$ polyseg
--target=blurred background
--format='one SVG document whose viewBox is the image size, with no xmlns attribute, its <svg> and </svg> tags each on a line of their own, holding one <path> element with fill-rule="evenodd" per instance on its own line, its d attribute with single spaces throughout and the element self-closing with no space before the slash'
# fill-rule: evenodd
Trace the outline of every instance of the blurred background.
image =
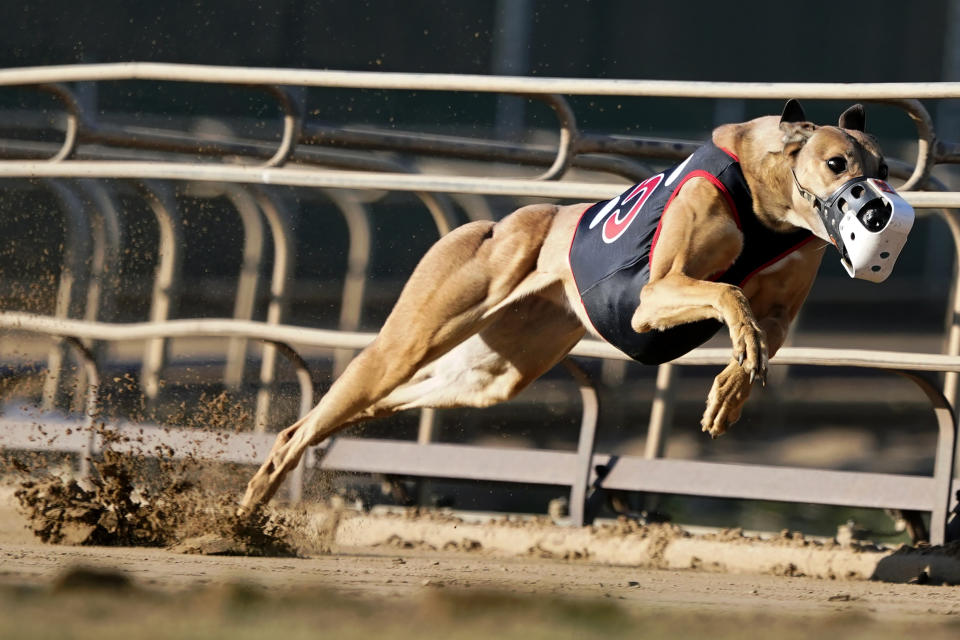
<svg viewBox="0 0 960 640">
<path fill-rule="evenodd" d="M 774 3 L 764 1 L 659 3 L 618 0 L 360 1 L 356 0 L 180 1 L 152 3 L 37 1 L 0 5 L 0 67 L 138 61 L 371 71 L 754 82 L 911 82 L 960 80 L 960 1 Z M 714 370 L 684 367 L 679 373 L 668 456 L 716 460 L 911 473 L 931 472 L 936 426 L 927 402 L 915 387 L 892 376 L 853 370 L 778 367 L 769 388 L 757 391 L 733 432 L 714 443 L 699 432 L 699 416 Z M 322 166 L 340 166 L 349 160 L 393 163 L 404 171 L 533 177 L 544 169 L 535 163 L 485 162 L 344 142 L 344 131 L 448 136 L 548 148 L 557 145 L 556 115 L 541 101 L 476 93 L 295 89 L 291 93 L 316 134 L 307 146 L 330 153 L 299 160 Z M 893 277 L 881 286 L 849 279 L 830 253 L 791 338 L 793 345 L 943 351 L 956 252 L 944 222 L 928 214 L 919 220 Z M 174 132 L 201 140 L 214 135 L 275 144 L 281 133 L 277 99 L 253 88 L 159 82 L 104 82 L 70 87 L 90 120 L 126 131 Z M 0 308 L 51 314 L 67 237 L 57 194 L 43 184 L 22 182 L 0 192 Z M 184 225 L 182 283 L 171 317 L 230 317 L 234 312 L 243 232 L 230 197 L 175 184 L 171 193 Z M 331 195 L 300 189 L 274 189 L 296 220 L 296 258 L 286 323 L 315 327 L 342 328 L 343 275 L 348 269 L 350 230 Z M 438 440 L 575 449 L 580 412 L 576 385 L 558 370 L 503 408 L 440 412 Z M 634 138 L 704 141 L 714 126 L 781 111 L 782 101 L 572 97 L 569 101 L 581 131 Z M 184 340 L 172 343 L 159 400 L 149 403 L 117 386 L 113 413 L 181 422 L 196 403 L 229 393 L 232 423 L 249 429 L 256 394 L 258 350 L 250 345 L 241 381 L 223 381 L 223 345 Z M 416 262 L 438 233 L 421 201 L 409 194 L 375 193 L 362 199 L 373 238 L 366 282 L 354 327 L 377 330 Z M 123 239 L 102 321 L 130 322 L 148 318 L 157 257 L 156 221 L 144 198 L 123 188 L 115 194 L 123 215 Z M 602 386 L 599 451 L 642 452 L 655 371 L 646 367 L 583 361 Z M 735 521 L 754 528 L 797 527 L 828 534 L 849 517 L 889 526 L 873 514 L 826 508 L 674 498 L 657 506 L 674 518 L 711 524 Z M 29 88 L 0 90 L 0 153 L 5 158 L 43 157 L 63 137 L 63 107 L 55 96 Z M 541 512 L 562 489 L 432 483 L 424 493 L 438 503 L 481 509 Z M 3 335 L 0 340 L 6 406 L 40 401 L 45 341 Z M 867 104 L 868 127 L 890 156 L 911 163 L 916 154 L 916 128 L 902 111 L 889 105 Z M 527 200 L 502 198 L 452 198 L 447 204 L 461 222 L 477 217 L 500 218 Z M 960 105 L 955 101 L 926 102 L 940 140 L 960 141 Z M 269 427 L 280 428 L 296 413 L 292 373 L 281 370 Z M 415 414 L 361 427 L 355 433 L 413 439 L 419 424 Z M 109 346 L 103 357 L 119 378 L 135 380 L 139 365 L 137 348 Z M 339 367 L 330 352 L 306 351 L 321 392 Z M 366 479 L 338 479 L 340 489 L 369 501 L 391 500 Z M 807 115 L 816 122 L 833 123 L 847 103 L 808 100 Z M 96 139 L 78 150 L 77 157 L 105 157 L 122 146 Z M 579 167 L 574 179 L 628 182 L 625 176 Z M 636 176 L 671 165 L 671 160 L 630 158 Z M 253 318 L 263 319 L 270 292 L 261 282 L 253 303 Z M 934 174 L 952 188 L 959 187 L 949 167 L 938 167 Z M 200 151 L 179 151 L 182 157 L 205 157 Z M 67 392 L 56 403 L 69 406 Z"/>
</svg>

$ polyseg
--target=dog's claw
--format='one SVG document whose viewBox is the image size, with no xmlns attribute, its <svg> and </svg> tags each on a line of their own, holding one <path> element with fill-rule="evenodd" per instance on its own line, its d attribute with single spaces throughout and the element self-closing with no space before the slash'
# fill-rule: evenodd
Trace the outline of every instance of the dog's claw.
<svg viewBox="0 0 960 640">
<path fill-rule="evenodd" d="M 741 352 L 738 356 L 738 364 L 742 366 L 745 359 L 745 353 Z"/>
<path fill-rule="evenodd" d="M 753 384 L 756 376 L 756 372 L 752 369 L 749 374 L 749 380 L 750 384 Z"/>
<path fill-rule="evenodd" d="M 712 439 L 716 439 L 722 435 L 724 431 L 717 427 L 713 425 L 707 424 L 702 425 L 702 431 L 708 435 Z"/>
</svg>

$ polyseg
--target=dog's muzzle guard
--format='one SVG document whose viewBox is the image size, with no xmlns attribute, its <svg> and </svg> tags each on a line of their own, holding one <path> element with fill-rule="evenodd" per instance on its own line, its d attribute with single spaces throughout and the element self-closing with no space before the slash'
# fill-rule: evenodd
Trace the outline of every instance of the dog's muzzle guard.
<svg viewBox="0 0 960 640">
<path fill-rule="evenodd" d="M 802 187 L 794 172 L 794 179 L 801 194 L 816 210 L 824 225 L 831 240 L 841 253 L 841 262 L 851 277 L 882 283 L 889 276 L 912 228 L 915 216 L 914 209 L 885 182 L 875 178 L 859 177 L 842 184 L 827 200 L 822 200 Z"/>
</svg>

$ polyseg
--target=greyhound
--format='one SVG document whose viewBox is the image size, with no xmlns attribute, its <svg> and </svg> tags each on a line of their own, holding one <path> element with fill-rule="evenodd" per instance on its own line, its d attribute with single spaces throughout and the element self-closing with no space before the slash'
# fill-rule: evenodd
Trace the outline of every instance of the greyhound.
<svg viewBox="0 0 960 640">
<path fill-rule="evenodd" d="M 702 343 L 726 324 L 732 344 L 731 360 L 713 381 L 701 422 L 702 430 L 716 438 L 737 420 L 755 382 L 765 383 L 768 360 L 783 344 L 789 327 L 812 286 L 827 244 L 835 244 L 850 275 L 880 282 L 888 276 L 913 222 L 913 210 L 884 182 L 888 170 L 876 140 L 864 133 L 864 109 L 856 104 L 842 113 L 837 127 L 809 123 L 798 101 L 790 100 L 781 114 L 715 128 L 710 141 L 680 165 L 654 176 L 606 202 L 563 206 L 544 204 L 524 206 L 497 222 L 477 221 L 459 227 L 436 242 L 418 263 L 376 339 L 357 355 L 312 411 L 280 433 L 265 462 L 249 482 L 237 513 L 249 514 L 268 501 L 307 449 L 349 425 L 413 408 L 485 407 L 509 399 L 560 361 L 587 332 L 598 336 L 642 362 L 653 364 L 676 358 Z"/>
</svg>

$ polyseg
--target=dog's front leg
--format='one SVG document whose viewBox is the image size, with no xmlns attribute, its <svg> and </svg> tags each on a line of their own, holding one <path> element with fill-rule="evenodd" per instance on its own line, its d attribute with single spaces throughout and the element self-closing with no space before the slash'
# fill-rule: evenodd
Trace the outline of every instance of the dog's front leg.
<svg viewBox="0 0 960 640">
<path fill-rule="evenodd" d="M 711 318 L 725 323 L 728 327 L 733 349 L 732 364 L 741 370 L 751 384 L 757 377 L 765 379 L 768 360 L 765 333 L 755 319 L 749 301 L 740 288 L 728 284 L 695 279 L 680 273 L 671 273 L 647 284 L 641 291 L 640 303 L 631 320 L 631 326 L 637 332 L 666 329 L 678 325 Z"/>
<path fill-rule="evenodd" d="M 818 271 L 823 252 L 824 244 L 810 242 L 788 258 L 786 262 L 758 274 L 744 286 L 745 293 L 749 298 L 749 305 L 765 339 L 768 357 L 773 357 L 786 340 L 789 328 L 806 298 Z M 721 435 L 728 427 L 739 419 L 742 408 L 749 396 L 753 383 L 746 370 L 734 358 L 715 379 L 708 396 L 706 408 L 701 421 L 702 429 L 714 437 Z M 765 374 L 759 378 L 765 383 Z"/>
<path fill-rule="evenodd" d="M 699 280 L 675 272 L 645 286 L 641 293 L 641 302 L 632 319 L 632 327 L 637 331 L 661 330 L 681 324 L 709 318 L 720 320 L 728 326 L 733 350 L 729 364 L 715 379 L 707 399 L 707 406 L 701 421 L 702 429 L 715 438 L 726 431 L 727 426 L 739 419 L 742 408 L 756 379 L 765 380 L 768 362 L 767 334 L 755 318 L 749 301 L 741 289 L 728 284 Z"/>
</svg>

